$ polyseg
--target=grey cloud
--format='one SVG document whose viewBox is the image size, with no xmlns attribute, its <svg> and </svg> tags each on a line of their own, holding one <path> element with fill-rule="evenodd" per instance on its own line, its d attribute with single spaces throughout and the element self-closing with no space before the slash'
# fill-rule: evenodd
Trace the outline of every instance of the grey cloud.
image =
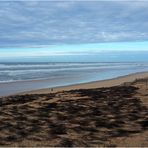
<svg viewBox="0 0 148 148">
<path fill-rule="evenodd" d="M 0 2 L 0 46 L 15 46 L 26 45 L 28 46 L 50 44 L 81 43 L 85 43 L 121 41 L 135 41 L 140 40 L 140 41 L 148 39 L 148 33 L 147 29 L 148 21 L 148 2 L 139 0 L 135 2 L 131 1 L 103 1 L 94 1 L 90 2 L 78 1 L 63 2 L 39 1 L 22 1 Z"/>
</svg>

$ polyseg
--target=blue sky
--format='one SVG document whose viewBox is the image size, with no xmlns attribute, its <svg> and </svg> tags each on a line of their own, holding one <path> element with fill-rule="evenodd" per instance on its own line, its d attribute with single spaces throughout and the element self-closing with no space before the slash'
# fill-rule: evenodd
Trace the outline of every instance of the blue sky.
<svg viewBox="0 0 148 148">
<path fill-rule="evenodd" d="M 74 54 L 89 54 L 98 53 L 101 51 L 112 50 L 116 50 L 118 51 L 123 50 L 127 51 L 128 50 L 147 50 L 148 44 L 148 28 L 147 30 L 148 22 L 148 1 L 127 1 L 71 1 L 37 1 L 1 1 L 0 4 L 0 57 L 19 56 L 24 55 L 28 56 L 30 54 L 31 56 L 46 55 L 63 55 L 65 52 L 65 55 Z M 128 43 L 132 41 L 132 45 Z M 116 45 L 112 42 L 118 43 Z M 108 43 L 110 44 L 103 44 Z"/>
<path fill-rule="evenodd" d="M 148 51 L 148 42 L 114 42 L 110 43 L 98 43 L 80 44 L 72 44 L 52 45 L 40 47 L 13 47 L 1 48 L 1 51 L 0 58 L 8 58 L 12 56 L 16 58 L 19 57 L 36 57 L 43 56 L 41 57 L 48 56 L 63 56 L 76 55 L 74 56 L 81 55 L 92 55 L 105 53 L 116 52 L 122 53 L 123 52 L 135 52 L 139 51 L 144 52 Z"/>
</svg>

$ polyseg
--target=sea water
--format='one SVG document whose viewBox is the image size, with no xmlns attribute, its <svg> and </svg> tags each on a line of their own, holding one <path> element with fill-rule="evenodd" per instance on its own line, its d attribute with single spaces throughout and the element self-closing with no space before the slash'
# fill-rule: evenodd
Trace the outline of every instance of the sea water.
<svg viewBox="0 0 148 148">
<path fill-rule="evenodd" d="M 89 82 L 93 81 L 109 79 L 133 73 L 140 72 L 148 71 L 148 62 L 40 62 L 42 63 L 36 62 L 30 62 L 25 63 L 21 62 L 17 62 L 13 63 L 0 63 L 0 95 L 3 95 L 10 94 L 18 92 L 31 90 L 36 89 L 52 87 L 69 85 L 74 84 Z M 14 83 L 16 88 L 14 88 L 12 84 L 15 82 L 19 82 L 19 86 L 16 85 L 18 83 Z M 33 81 L 38 81 L 38 84 L 33 85 Z"/>
</svg>

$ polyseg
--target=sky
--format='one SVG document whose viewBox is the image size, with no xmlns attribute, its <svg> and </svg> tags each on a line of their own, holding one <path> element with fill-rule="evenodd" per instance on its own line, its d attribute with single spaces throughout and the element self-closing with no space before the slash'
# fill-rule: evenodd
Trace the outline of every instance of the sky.
<svg viewBox="0 0 148 148">
<path fill-rule="evenodd" d="M 84 55 L 100 53 L 102 51 L 125 51 L 130 50 L 135 51 L 139 50 L 146 51 L 148 46 L 148 1 L 143 1 L 139 0 L 135 1 L 131 0 L 122 1 L 118 0 L 102 1 L 55 1 L 25 1 L 21 0 L 15 1 L 8 1 L 0 1 L 0 58 L 11 57 L 25 56 L 66 55 L 78 55 L 76 54 Z"/>
</svg>

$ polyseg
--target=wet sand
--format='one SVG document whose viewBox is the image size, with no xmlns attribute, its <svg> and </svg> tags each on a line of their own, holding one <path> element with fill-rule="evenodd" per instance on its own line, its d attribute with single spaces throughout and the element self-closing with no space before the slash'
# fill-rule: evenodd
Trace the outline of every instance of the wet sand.
<svg viewBox="0 0 148 148">
<path fill-rule="evenodd" d="M 82 89 L 92 88 L 96 88 L 112 86 L 116 86 L 121 84 L 125 82 L 130 82 L 136 79 L 137 78 L 141 78 L 148 77 L 148 72 L 143 72 L 139 73 L 136 73 L 128 75 L 115 78 L 107 80 L 97 81 L 86 83 L 71 85 L 55 87 L 51 87 L 51 84 L 54 84 L 53 80 L 48 79 L 40 80 L 21 81 L 20 81 L 4 83 L 0 83 L 0 96 L 7 96 L 17 94 L 33 94 L 48 93 L 62 91 L 75 89 L 79 89 L 84 88 Z M 60 81 L 62 80 L 58 80 L 56 81 Z"/>
<path fill-rule="evenodd" d="M 86 89 L 95 88 L 108 87 L 120 85 L 127 82 L 127 83 L 130 82 L 134 81 L 135 79 L 144 78 L 148 77 L 148 72 L 139 72 L 141 73 L 136 73 L 128 75 L 115 78 L 107 80 L 97 81 L 86 83 L 71 85 L 58 87 L 48 88 L 35 90 L 21 93 L 18 94 L 41 94 L 46 93 L 44 94 L 48 93 L 62 91 L 66 91 L 76 89 Z"/>
<path fill-rule="evenodd" d="M 84 85 L 71 86 L 71 88 L 65 87 L 67 89 L 59 89 L 58 92 L 49 90 L 50 93 L 44 92 L 42 93 L 37 91 L 32 93 L 32 94 L 16 95 L 0 98 L 0 146 L 24 146 L 28 147 L 31 146 L 68 147 L 96 147 L 100 146 L 107 147 L 119 146 L 126 147 L 132 146 L 137 147 L 148 147 L 148 78 L 146 73 L 141 74 L 131 75 L 113 80 L 109 80 L 110 84 L 106 81 L 100 82 L 98 87 L 98 82 L 90 83 Z M 131 80 L 141 76 L 141 78 L 130 82 L 124 80 Z M 102 82 L 105 87 L 100 87 Z M 114 83 L 115 86 L 110 86 Z M 65 90 L 70 89 L 72 90 Z"/>
</svg>

